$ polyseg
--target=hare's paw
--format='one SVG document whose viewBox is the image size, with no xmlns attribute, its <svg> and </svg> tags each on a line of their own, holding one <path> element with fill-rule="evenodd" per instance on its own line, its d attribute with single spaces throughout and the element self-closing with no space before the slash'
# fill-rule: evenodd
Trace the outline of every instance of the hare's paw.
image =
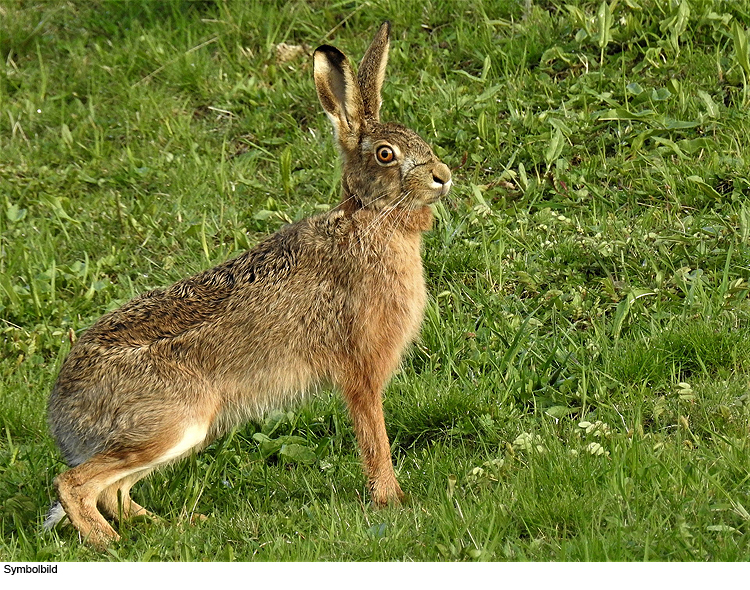
<svg viewBox="0 0 750 590">
<path fill-rule="evenodd" d="M 98 526 L 91 528 L 85 536 L 79 531 L 82 540 L 101 550 L 106 548 L 113 542 L 119 541 L 121 537 L 107 522 L 106 527 L 102 526 Z"/>
<path fill-rule="evenodd" d="M 209 519 L 206 515 L 199 513 L 193 513 L 190 517 L 190 524 L 193 525 L 199 525 L 209 520 Z"/>
<path fill-rule="evenodd" d="M 404 498 L 404 494 L 394 476 L 390 478 L 383 478 L 380 480 L 372 481 L 370 485 L 371 489 L 371 499 L 374 506 L 381 508 L 391 505 L 399 505 Z"/>
</svg>

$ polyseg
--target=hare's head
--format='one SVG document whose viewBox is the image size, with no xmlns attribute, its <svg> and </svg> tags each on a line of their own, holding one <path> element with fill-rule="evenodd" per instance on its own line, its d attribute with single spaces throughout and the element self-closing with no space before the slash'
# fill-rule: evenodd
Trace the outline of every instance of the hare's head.
<svg viewBox="0 0 750 590">
<path fill-rule="evenodd" d="M 437 158 L 430 148 L 416 133 L 401 125 L 380 122 L 381 91 L 388 57 L 390 24 L 385 21 L 362 59 L 356 79 L 346 56 L 336 48 L 326 45 L 319 47 L 314 53 L 314 78 L 319 99 L 332 124 L 343 159 L 343 200 L 359 207 L 374 209 L 403 206 L 409 208 L 418 208 L 433 202 L 447 194 L 452 183 L 450 169 Z"/>
</svg>

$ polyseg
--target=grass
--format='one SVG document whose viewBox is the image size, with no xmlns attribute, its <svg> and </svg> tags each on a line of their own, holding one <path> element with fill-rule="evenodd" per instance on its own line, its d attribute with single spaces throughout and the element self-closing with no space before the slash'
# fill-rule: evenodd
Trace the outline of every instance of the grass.
<svg viewBox="0 0 750 590">
<path fill-rule="evenodd" d="M 746 3 L 704 0 L 617 2 L 424 1 L 276 2 L 21 0 L 0 3 L 0 525 L 0 560 L 747 560 L 750 526 L 750 146 L 748 44 L 750 9 Z M 308 405 L 271 414 L 262 424 L 249 424 L 201 453 L 138 484 L 133 496 L 164 519 L 121 526 L 122 541 L 103 554 L 81 545 L 70 526 L 42 535 L 39 526 L 52 497 L 51 479 L 63 468 L 45 425 L 45 402 L 71 336 L 138 293 L 177 280 L 246 249 L 284 223 L 332 206 L 338 195 L 338 168 L 329 125 L 316 99 L 308 50 L 330 42 L 356 58 L 383 19 L 391 19 L 394 33 L 382 115 L 417 129 L 454 170 L 455 190 L 436 210 L 438 222 L 425 241 L 425 267 L 431 295 L 421 338 L 386 392 L 385 409 L 399 477 L 410 502 L 380 511 L 370 508 L 348 419 L 338 396 L 323 393 Z M 277 48 L 280 43 L 303 46 L 303 52 L 283 62 Z M 202 524 L 189 525 L 195 511 L 209 516 Z"/>
</svg>

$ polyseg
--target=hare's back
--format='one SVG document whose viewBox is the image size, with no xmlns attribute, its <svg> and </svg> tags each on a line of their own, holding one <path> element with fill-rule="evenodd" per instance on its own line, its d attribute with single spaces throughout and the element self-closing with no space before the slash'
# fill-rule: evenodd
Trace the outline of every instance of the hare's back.
<svg viewBox="0 0 750 590">
<path fill-rule="evenodd" d="M 308 219 L 279 231 L 245 254 L 169 286 L 144 293 L 99 319 L 76 343 L 63 364 L 49 400 L 49 419 L 53 433 L 68 460 L 73 463 L 120 436 L 141 436 L 133 431 L 142 428 L 144 438 L 164 421 L 188 419 L 195 414 L 213 414 L 232 397 L 243 396 L 242 405 L 265 389 L 276 399 L 314 381 L 317 374 L 328 373 L 327 367 L 337 352 L 329 349 L 341 340 L 333 328 L 339 321 L 345 298 L 341 293 L 341 280 L 335 276 L 342 266 L 331 260 L 321 260 L 319 248 L 330 253 L 325 236 L 318 235 Z M 311 359 L 313 349 L 329 351 Z"/>
</svg>

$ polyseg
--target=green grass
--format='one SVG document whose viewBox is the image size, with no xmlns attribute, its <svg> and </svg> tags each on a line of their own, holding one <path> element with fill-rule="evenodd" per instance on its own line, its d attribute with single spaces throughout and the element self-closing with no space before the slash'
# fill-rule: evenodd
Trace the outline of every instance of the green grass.
<svg viewBox="0 0 750 590">
<path fill-rule="evenodd" d="M 750 125 L 749 4 L 704 0 L 616 2 L 429 1 L 373 0 L 369 3 L 202 1 L 10 0 L 0 10 L 0 560 L 746 560 L 750 555 Z M 438 222 L 425 241 L 425 266 L 431 296 L 421 338 L 386 391 L 385 410 L 397 471 L 409 502 L 380 511 L 370 507 L 351 429 L 341 400 L 327 393 L 220 440 L 203 453 L 149 478 L 134 489 L 134 498 L 162 517 L 161 522 L 132 522 L 120 528 L 123 540 L 103 555 L 81 544 L 70 526 L 42 535 L 39 525 L 52 498 L 52 478 L 64 467 L 46 430 L 44 405 L 71 336 L 136 294 L 177 280 L 246 249 L 284 223 L 332 206 L 338 195 L 338 168 L 331 130 L 314 93 L 310 54 L 279 62 L 276 46 L 334 44 L 357 59 L 382 20 L 391 19 L 394 35 L 382 115 L 417 129 L 454 170 L 455 190 L 436 210 Z M 209 518 L 191 526 L 195 511 Z"/>
</svg>

